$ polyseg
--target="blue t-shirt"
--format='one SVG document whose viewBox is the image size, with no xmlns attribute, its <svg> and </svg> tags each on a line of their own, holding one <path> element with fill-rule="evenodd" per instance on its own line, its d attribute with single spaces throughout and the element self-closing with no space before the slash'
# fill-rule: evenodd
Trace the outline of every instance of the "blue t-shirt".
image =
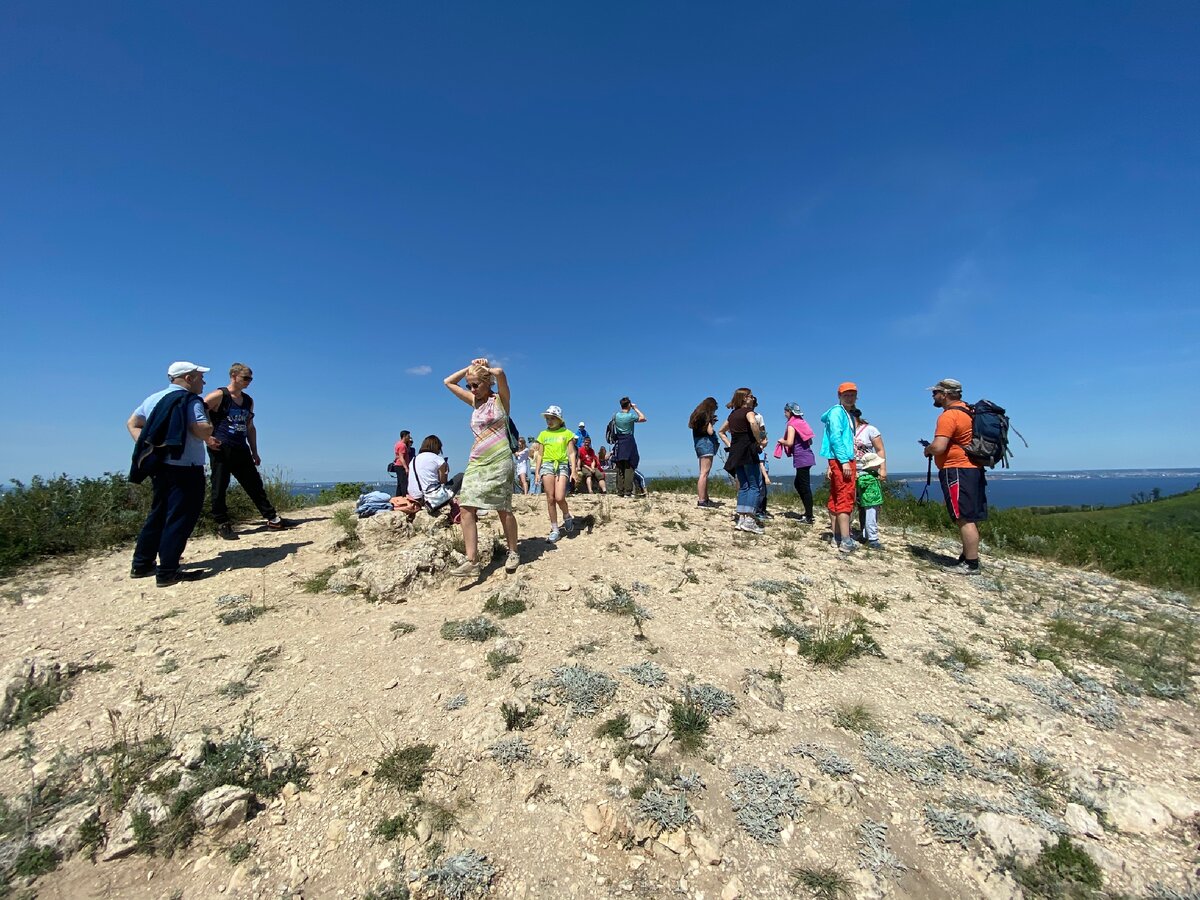
<svg viewBox="0 0 1200 900">
<path fill-rule="evenodd" d="M 638 414 L 632 410 L 628 411 L 619 411 L 614 415 L 615 423 L 615 431 L 619 434 L 633 434 L 635 425 L 638 419 Z"/>
<path fill-rule="evenodd" d="M 166 463 L 170 465 L 183 466 L 203 466 L 205 462 L 205 442 L 194 435 L 189 428 L 187 432 L 183 452 L 178 460 L 167 458 Z M 134 410 L 134 414 L 147 421 L 158 402 L 173 391 L 187 391 L 183 386 L 172 384 L 167 388 L 150 396 L 138 407 Z M 184 403 L 187 408 L 186 414 L 189 422 L 207 424 L 209 421 L 207 411 L 200 396 L 194 395 Z"/>
</svg>

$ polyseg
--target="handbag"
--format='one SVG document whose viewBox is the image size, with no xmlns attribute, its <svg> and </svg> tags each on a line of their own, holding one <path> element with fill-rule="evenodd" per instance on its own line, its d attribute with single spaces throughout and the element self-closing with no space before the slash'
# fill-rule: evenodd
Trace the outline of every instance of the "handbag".
<svg viewBox="0 0 1200 900">
<path fill-rule="evenodd" d="M 393 474 L 400 470 L 398 466 L 393 462 L 388 464 L 387 468 L 387 472 Z"/>
<path fill-rule="evenodd" d="M 439 483 L 437 487 L 427 492 L 422 486 L 416 466 L 412 466 L 412 473 L 417 483 L 418 488 L 422 493 L 424 504 L 431 514 L 439 511 L 453 500 L 454 496 L 445 484 Z"/>
</svg>

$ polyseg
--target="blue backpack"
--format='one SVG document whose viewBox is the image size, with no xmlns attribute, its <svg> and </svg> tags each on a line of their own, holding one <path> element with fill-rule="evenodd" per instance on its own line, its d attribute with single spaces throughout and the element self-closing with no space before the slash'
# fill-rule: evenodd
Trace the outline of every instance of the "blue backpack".
<svg viewBox="0 0 1200 900">
<path fill-rule="evenodd" d="M 1011 425 L 1004 408 L 986 399 L 982 399 L 973 405 L 967 406 L 972 419 L 973 439 L 964 448 L 965 453 L 972 462 L 990 468 L 1000 465 L 1004 468 L 1008 468 L 1011 455 L 1009 444 L 1009 432 Z M 1027 442 L 1014 427 L 1013 430 L 1027 447 Z"/>
</svg>

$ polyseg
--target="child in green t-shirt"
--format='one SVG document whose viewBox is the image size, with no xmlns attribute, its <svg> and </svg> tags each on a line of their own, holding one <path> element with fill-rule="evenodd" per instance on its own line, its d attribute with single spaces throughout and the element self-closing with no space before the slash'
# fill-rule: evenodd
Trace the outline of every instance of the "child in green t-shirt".
<svg viewBox="0 0 1200 900">
<path fill-rule="evenodd" d="M 565 428 L 561 407 L 551 405 L 542 415 L 547 419 L 547 427 L 537 437 L 533 449 L 537 477 L 542 485 L 546 498 L 551 529 L 548 538 L 549 542 L 554 543 L 559 539 L 558 514 L 560 508 L 563 515 L 563 529 L 569 537 L 574 533 L 574 522 L 568 508 L 566 497 L 567 485 L 571 471 L 578 468 L 578 461 L 575 434 Z"/>
<path fill-rule="evenodd" d="M 865 454 L 859 463 L 856 484 L 857 503 L 864 538 L 869 548 L 882 551 L 883 546 L 879 539 L 877 518 L 879 509 L 883 504 L 883 489 L 877 474 L 885 462 L 883 458 L 872 452 Z"/>
</svg>

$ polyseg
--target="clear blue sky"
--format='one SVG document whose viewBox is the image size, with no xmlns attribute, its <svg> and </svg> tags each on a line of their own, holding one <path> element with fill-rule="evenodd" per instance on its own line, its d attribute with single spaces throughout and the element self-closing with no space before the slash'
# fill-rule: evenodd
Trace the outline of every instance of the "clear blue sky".
<svg viewBox="0 0 1200 900">
<path fill-rule="evenodd" d="M 6 2 L 0 13 L 0 291 L 3 331 L 0 478 L 126 469 L 131 445 L 122 423 L 177 358 L 212 366 L 215 387 L 234 360 L 252 365 L 263 465 L 285 467 L 296 480 L 381 478 L 399 429 L 442 435 L 456 469 L 466 458 L 469 410 L 442 387 L 441 377 L 482 353 L 508 367 L 519 428 L 535 434 L 550 402 L 600 434 L 620 395 L 631 394 L 650 419 L 638 433 L 647 472 L 695 471 L 686 418 L 699 399 L 752 386 L 777 436 L 783 402 L 797 400 L 815 421 L 843 379 L 858 381 L 863 412 L 884 431 L 892 471 L 924 470 L 916 441 L 933 431 L 927 386 L 947 375 L 1007 407 L 1032 446 L 1015 460 L 1022 470 L 1196 465 L 1200 312 L 1200 5 L 1180 3 L 520 4 L 108 3 Z"/>
</svg>

